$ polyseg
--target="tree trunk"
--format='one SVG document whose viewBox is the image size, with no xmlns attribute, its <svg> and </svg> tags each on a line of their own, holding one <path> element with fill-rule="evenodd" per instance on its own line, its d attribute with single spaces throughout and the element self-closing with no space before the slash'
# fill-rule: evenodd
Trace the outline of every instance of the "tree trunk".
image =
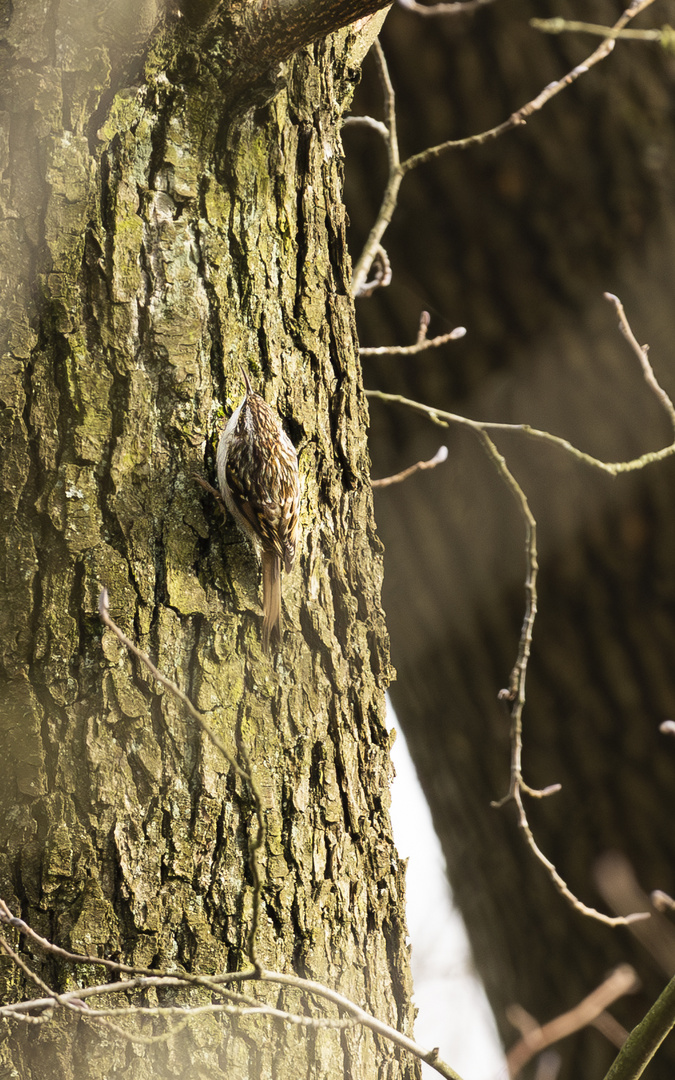
<svg viewBox="0 0 675 1080">
<path fill-rule="evenodd" d="M 256 68 L 255 39 L 236 34 L 237 5 L 205 22 L 198 5 L 185 5 L 185 19 L 160 24 L 152 6 L 57 4 L 44 11 L 20 2 L 9 9 L 2 65 L 0 262 L 3 266 L 2 497 L 4 548 L 2 727 L 6 779 L 0 787 L 0 895 L 31 928 L 67 949 L 149 967 L 208 973 L 245 969 L 255 894 L 247 857 L 258 832 L 252 792 L 198 729 L 173 694 L 159 688 L 97 617 L 98 590 L 108 587 L 112 617 L 193 700 L 256 781 L 265 825 L 256 959 L 261 965 L 321 980 L 412 1035 L 402 870 L 392 844 L 388 813 L 389 739 L 384 724 L 384 689 L 391 674 L 381 605 L 381 549 L 374 530 L 365 433 L 368 419 L 358 365 L 345 245 L 339 125 L 361 60 L 378 26 L 376 19 L 342 30 L 287 59 L 292 45 L 269 48 Z M 308 1030 L 261 1018 L 197 1019 L 168 1042 L 133 1042 L 67 1012 L 46 1023 L 6 1028 L 0 1050 L 2 1066 L 21 1078 L 196 1077 L 413 1077 L 416 1064 L 360 1028 Z M 269 659 L 261 652 L 260 561 L 192 474 L 215 481 L 214 447 L 223 419 L 243 395 L 240 365 L 282 417 L 298 450 L 302 482 L 301 539 L 294 571 L 283 579 L 283 644 Z M 73 969 L 13 936 L 27 963 L 58 991 L 98 980 L 101 970 Z M 1 968 L 3 1003 L 35 994 L 35 987 L 6 959 Z M 261 996 L 282 1008 L 322 1015 L 323 1006 L 291 989 Z M 164 1021 L 149 1019 L 129 1026 L 146 1037 L 166 1031 Z"/>
</svg>

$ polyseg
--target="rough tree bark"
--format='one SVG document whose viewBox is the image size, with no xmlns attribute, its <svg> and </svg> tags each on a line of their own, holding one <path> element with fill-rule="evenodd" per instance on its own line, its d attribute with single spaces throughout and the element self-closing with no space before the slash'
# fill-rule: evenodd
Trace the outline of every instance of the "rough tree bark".
<svg viewBox="0 0 675 1080">
<path fill-rule="evenodd" d="M 364 360 L 365 383 L 477 418 L 526 423 L 554 431 L 608 461 L 631 457 L 671 441 L 669 425 L 620 335 L 603 290 L 619 294 L 666 390 L 674 394 L 672 255 L 675 229 L 672 57 L 644 45 L 621 43 L 610 58 L 516 131 L 490 144 L 432 163 L 406 179 L 386 245 L 393 264 L 393 284 L 357 306 L 362 345 L 413 342 L 421 308 L 432 311 L 431 334 L 464 324 L 468 336 L 432 355 Z M 667 970 L 627 932 L 593 924 L 568 908 L 527 850 L 510 812 L 489 806 L 508 789 L 508 715 L 495 695 L 507 683 L 523 613 L 523 530 L 514 503 L 471 433 L 438 427 L 379 401 L 372 406 L 373 475 L 392 473 L 448 444 L 448 464 L 376 495 L 376 517 L 386 547 L 384 599 L 398 679 L 391 693 L 444 845 L 452 881 L 504 1039 L 515 1040 L 504 1007 L 516 1000 L 543 1022 L 574 1005 L 622 959 L 636 964 L 645 989 L 611 1010 L 630 1028 L 664 986 Z M 540 596 L 525 710 L 524 775 L 534 786 L 562 782 L 560 795 L 528 806 L 538 840 L 582 899 L 609 910 L 593 878 L 597 858 L 612 849 L 627 855 L 644 890 L 675 888 L 672 817 L 675 764 L 674 744 L 657 730 L 675 706 L 673 581 L 675 524 L 672 461 L 614 481 L 520 437 L 499 437 L 498 444 L 528 495 L 540 525 Z M 575 35 L 546 38 L 529 27 L 530 16 L 560 15 L 611 24 L 623 6 L 601 0 L 584 6 L 507 0 L 471 16 L 429 21 L 394 9 L 382 33 L 398 102 L 402 155 L 490 128 L 585 58 L 595 43 Z M 372 161 L 383 157 L 371 134 L 354 129 L 347 144 L 349 217 L 362 237 L 370 227 L 379 192 L 372 183 Z M 563 1043 L 564 1078 L 599 1080 L 614 1049 L 592 1029 Z M 673 1077 L 673 1047 L 664 1046 L 647 1070 L 656 1080 Z M 374 78 L 370 100 L 356 103 L 378 117 L 382 96 Z M 670 16 L 655 6 L 639 25 L 659 25 Z"/>
<path fill-rule="evenodd" d="M 98 591 L 107 585 L 113 617 L 194 700 L 235 753 L 246 752 L 261 795 L 266 829 L 258 955 L 262 964 L 323 980 L 410 1034 L 412 1017 L 403 907 L 405 888 L 388 821 L 389 740 L 384 724 L 384 690 L 391 671 L 380 603 L 381 549 L 374 530 L 365 433 L 368 419 L 356 354 L 341 192 L 340 123 L 360 62 L 378 26 L 377 16 L 288 55 L 317 36 L 317 25 L 265 25 L 266 5 L 188 5 L 162 22 L 153 5 L 34 4 L 27 0 L 4 8 L 0 127 L 0 254 L 2 298 L 2 707 L 3 780 L 0 786 L 0 896 L 38 932 L 66 947 L 150 966 L 175 965 L 204 973 L 241 968 L 253 908 L 247 853 L 256 831 L 251 795 L 169 693 L 159 691 L 96 618 Z M 261 1020 L 199 1021 L 168 1043 L 136 1045 L 73 1016 L 34 1027 L 2 1030 L 0 1072 L 24 1078 L 193 1077 L 398 1077 L 418 1075 L 416 1065 L 357 1028 L 311 1032 Z M 214 444 L 223 416 L 242 396 L 240 363 L 282 415 L 298 449 L 303 487 L 300 555 L 284 586 L 284 645 L 270 661 L 261 652 L 259 562 L 234 528 L 190 477 L 195 471 L 214 480 Z M 96 977 L 26 952 L 35 969 L 59 990 Z M 322 33 L 382 4 L 326 3 Z M 34 990 L 7 959 L 0 963 L 3 1002 Z M 275 1003 L 320 1010 L 290 991 L 273 995 Z M 307 5 L 280 5 L 292 19 Z"/>
</svg>

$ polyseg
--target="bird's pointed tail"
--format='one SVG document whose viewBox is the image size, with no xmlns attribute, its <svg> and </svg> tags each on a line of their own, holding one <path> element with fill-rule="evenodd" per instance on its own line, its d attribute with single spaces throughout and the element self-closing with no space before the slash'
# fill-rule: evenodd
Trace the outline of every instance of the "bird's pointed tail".
<svg viewBox="0 0 675 1080">
<path fill-rule="evenodd" d="M 263 583 L 263 645 L 265 653 L 269 653 L 270 643 L 273 636 L 280 642 L 281 636 L 281 570 L 279 556 L 274 552 L 263 552 L 262 557 Z"/>
</svg>

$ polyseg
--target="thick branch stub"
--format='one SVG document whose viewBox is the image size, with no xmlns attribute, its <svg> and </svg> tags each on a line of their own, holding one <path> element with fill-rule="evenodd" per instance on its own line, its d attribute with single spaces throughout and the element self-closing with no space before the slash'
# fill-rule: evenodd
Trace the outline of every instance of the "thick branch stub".
<svg viewBox="0 0 675 1080">
<path fill-rule="evenodd" d="M 245 5 L 228 4 L 227 18 L 238 28 L 237 55 L 245 64 L 262 70 L 287 59 L 300 49 L 356 21 L 389 7 L 391 0 L 320 0 L 275 0 L 274 4 L 266 0 L 250 0 Z"/>
</svg>

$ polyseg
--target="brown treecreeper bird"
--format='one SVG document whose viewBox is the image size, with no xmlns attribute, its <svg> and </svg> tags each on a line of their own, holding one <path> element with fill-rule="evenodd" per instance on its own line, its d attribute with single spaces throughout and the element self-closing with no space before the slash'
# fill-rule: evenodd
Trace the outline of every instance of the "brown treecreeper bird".
<svg viewBox="0 0 675 1080">
<path fill-rule="evenodd" d="M 281 562 L 286 573 L 290 573 L 296 553 L 300 490 L 297 454 L 290 439 L 283 429 L 279 415 L 252 389 L 247 373 L 241 368 L 246 387 L 246 395 L 227 422 L 221 434 L 217 450 L 217 470 L 219 487 L 226 505 L 236 523 L 261 555 L 263 576 L 263 648 L 268 653 L 272 637 L 281 640 Z"/>
</svg>

